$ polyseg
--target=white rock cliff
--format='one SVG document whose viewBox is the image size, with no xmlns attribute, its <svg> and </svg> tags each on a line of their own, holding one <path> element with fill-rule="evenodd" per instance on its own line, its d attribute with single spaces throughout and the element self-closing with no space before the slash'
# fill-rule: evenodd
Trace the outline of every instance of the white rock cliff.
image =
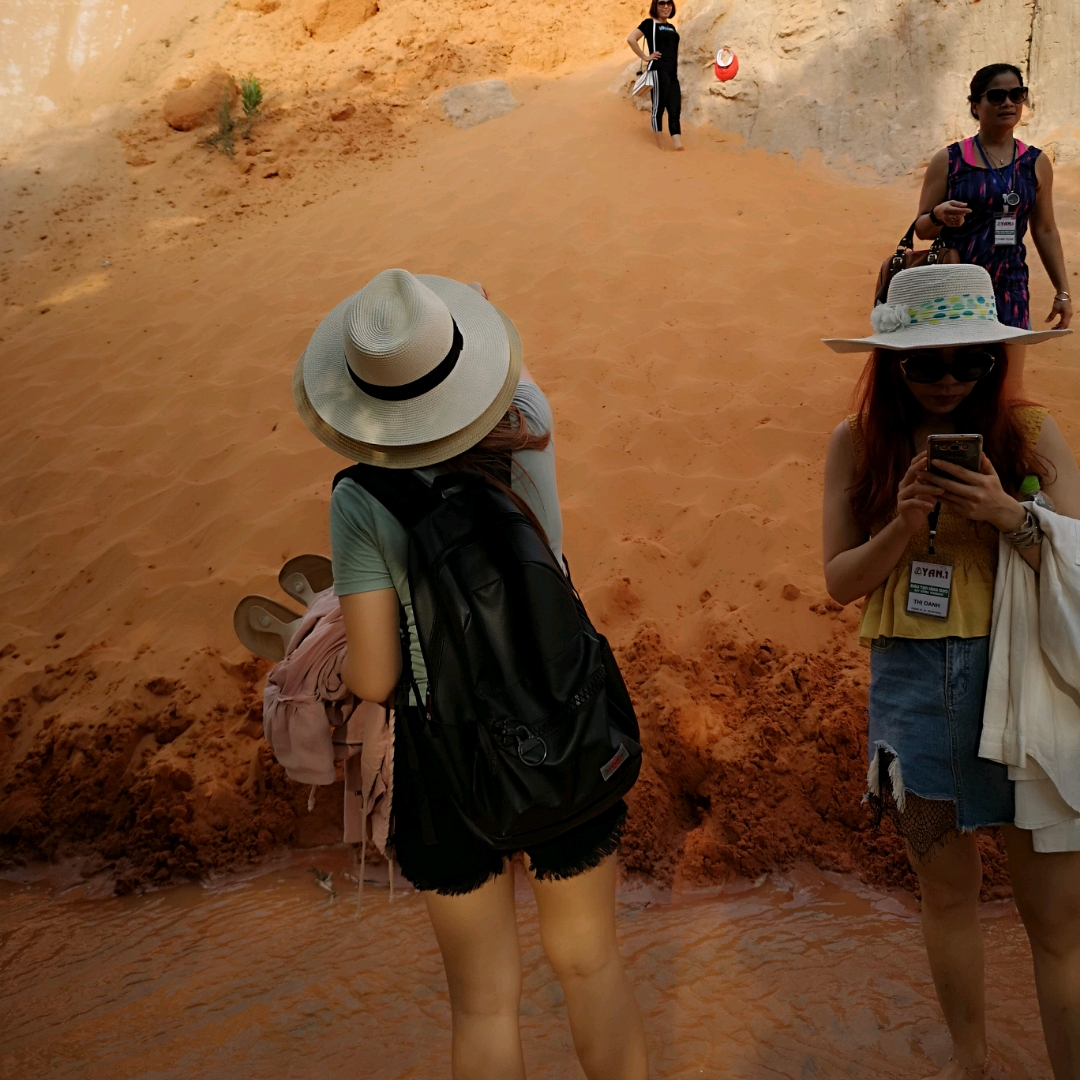
<svg viewBox="0 0 1080 1080">
<path fill-rule="evenodd" d="M 882 176 L 900 175 L 922 164 L 935 149 L 974 131 L 966 101 L 969 79 L 980 66 L 1000 61 L 1018 65 L 1032 90 L 1020 136 L 1050 151 L 1058 161 L 1080 160 L 1080 70 L 1075 43 L 1080 39 L 1079 0 L 798 0 L 690 0 L 679 10 L 680 70 L 686 123 L 709 122 L 742 135 L 750 146 L 799 154 L 809 149 L 820 150 L 828 163 L 868 166 Z M 740 70 L 734 80 L 721 84 L 712 73 L 713 56 L 722 45 L 730 45 L 739 56 Z"/>
</svg>

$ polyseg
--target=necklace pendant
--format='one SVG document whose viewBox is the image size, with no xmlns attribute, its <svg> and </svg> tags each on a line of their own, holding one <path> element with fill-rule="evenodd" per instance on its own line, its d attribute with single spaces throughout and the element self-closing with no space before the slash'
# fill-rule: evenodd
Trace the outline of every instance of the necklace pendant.
<svg viewBox="0 0 1080 1080">
<path fill-rule="evenodd" d="M 1020 197 L 1018 193 L 1011 191 L 1004 194 L 1004 202 L 1006 207 L 1010 208 L 1014 208 L 1018 206 L 1020 202 Z"/>
</svg>

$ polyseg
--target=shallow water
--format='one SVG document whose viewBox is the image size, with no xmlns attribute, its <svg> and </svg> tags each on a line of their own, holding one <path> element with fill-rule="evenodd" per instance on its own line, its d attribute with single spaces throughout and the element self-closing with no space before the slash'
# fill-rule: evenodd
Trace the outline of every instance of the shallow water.
<svg viewBox="0 0 1080 1080">
<path fill-rule="evenodd" d="M 356 923 L 353 886 L 335 878 L 336 901 L 317 887 L 310 868 L 347 869 L 346 854 L 333 851 L 306 854 L 254 872 L 140 896 L 92 899 L 85 888 L 60 891 L 43 886 L 0 882 L 0 1077 L 157 1078 L 432 1078 L 449 1076 L 449 1009 L 441 963 L 420 896 L 399 891 L 391 905 L 386 887 L 366 887 L 362 922 Z M 619 910 L 619 931 L 648 1030 L 654 1078 L 716 1077 L 779 1080 L 831 1077 L 921 1078 L 948 1057 L 948 1041 L 934 998 L 912 901 L 873 893 L 845 879 L 802 870 L 714 895 L 674 900 L 654 890 L 623 890 Z M 1049 1080 L 1023 928 L 1010 904 L 986 908 L 991 1038 L 996 1060 L 1011 1080 Z M 530 1079 L 578 1077 L 560 989 L 541 951 L 528 886 L 521 885 L 518 910 L 525 964 L 522 1027 Z"/>
</svg>

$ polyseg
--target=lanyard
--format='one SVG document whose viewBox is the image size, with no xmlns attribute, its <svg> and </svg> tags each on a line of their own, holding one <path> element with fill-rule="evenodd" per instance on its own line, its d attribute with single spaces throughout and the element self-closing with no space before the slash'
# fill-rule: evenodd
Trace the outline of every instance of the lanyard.
<svg viewBox="0 0 1080 1080">
<path fill-rule="evenodd" d="M 933 510 L 928 516 L 929 536 L 928 552 L 931 556 L 935 555 L 935 542 L 939 518 L 941 510 L 941 502 L 937 501 Z"/>
<path fill-rule="evenodd" d="M 1009 166 L 1007 179 L 997 168 L 992 165 L 977 135 L 975 135 L 974 142 L 984 159 L 988 169 L 1003 189 L 1003 202 L 1005 207 L 1010 210 L 1020 203 L 1019 196 L 1012 192 L 1017 156 L 1017 147 L 1015 137 L 1014 141 L 1012 161 Z"/>
</svg>

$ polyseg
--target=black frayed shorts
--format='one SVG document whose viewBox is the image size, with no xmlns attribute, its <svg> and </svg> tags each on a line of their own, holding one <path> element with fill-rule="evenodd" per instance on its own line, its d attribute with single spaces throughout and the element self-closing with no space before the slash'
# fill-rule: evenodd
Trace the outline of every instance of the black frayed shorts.
<svg viewBox="0 0 1080 1080">
<path fill-rule="evenodd" d="M 393 843 L 395 856 L 403 876 L 415 889 L 446 895 L 462 895 L 473 891 L 503 871 L 514 852 L 492 848 L 469 830 L 450 801 L 442 792 L 428 792 L 428 803 L 438 842 L 432 845 L 425 844 L 420 815 L 420 801 L 414 790 L 414 779 L 408 764 L 408 751 L 400 723 L 395 724 L 393 812 Z M 540 879 L 563 880 L 590 870 L 617 851 L 628 812 L 622 799 L 603 813 L 551 840 L 524 848 L 530 870 Z"/>
</svg>

